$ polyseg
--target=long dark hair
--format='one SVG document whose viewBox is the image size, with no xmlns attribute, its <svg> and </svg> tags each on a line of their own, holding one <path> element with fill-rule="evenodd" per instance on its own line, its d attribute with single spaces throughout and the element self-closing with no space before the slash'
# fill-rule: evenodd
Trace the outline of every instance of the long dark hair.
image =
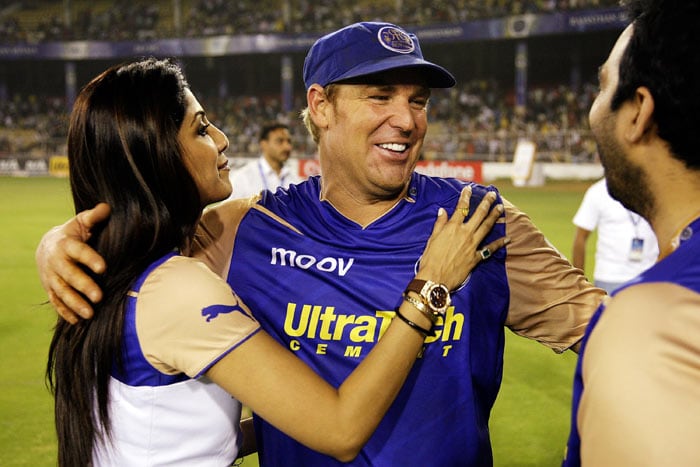
<svg viewBox="0 0 700 467">
<path fill-rule="evenodd" d="M 180 68 L 171 61 L 150 58 L 110 68 L 95 78 L 82 89 L 72 110 L 68 139 L 68 153 L 71 189 L 76 213 L 102 202 L 111 205 L 110 219 L 94 231 L 89 243 L 109 264 L 105 274 L 93 277 L 104 292 L 103 300 L 94 306 L 94 318 L 71 325 L 59 318 L 50 347 L 47 368 L 47 380 L 55 398 L 55 419 L 58 441 L 58 461 L 60 466 L 90 465 L 94 445 L 102 435 L 109 436 L 110 424 L 108 405 L 110 373 L 114 365 L 121 365 L 121 344 L 125 298 L 132 283 L 147 266 L 171 250 L 184 247 L 192 236 L 202 209 L 196 185 L 183 162 L 177 136 L 186 112 L 185 90 L 188 86 Z"/>
</svg>

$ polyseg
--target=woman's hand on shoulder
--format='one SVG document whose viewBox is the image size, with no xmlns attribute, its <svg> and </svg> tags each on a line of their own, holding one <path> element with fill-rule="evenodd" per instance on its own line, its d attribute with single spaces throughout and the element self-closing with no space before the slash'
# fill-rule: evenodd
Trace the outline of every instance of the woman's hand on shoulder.
<svg viewBox="0 0 700 467">
<path fill-rule="evenodd" d="M 448 216 L 444 208 L 439 209 L 438 216 L 422 257 L 417 277 L 444 284 L 452 291 L 462 283 L 479 262 L 487 260 L 496 251 L 508 243 L 509 238 L 504 236 L 484 246 L 480 246 L 504 212 L 503 204 L 493 205 L 497 198 L 496 193 L 489 190 L 469 217 L 471 197 L 471 187 L 467 186 L 462 191 L 452 216 Z"/>
</svg>

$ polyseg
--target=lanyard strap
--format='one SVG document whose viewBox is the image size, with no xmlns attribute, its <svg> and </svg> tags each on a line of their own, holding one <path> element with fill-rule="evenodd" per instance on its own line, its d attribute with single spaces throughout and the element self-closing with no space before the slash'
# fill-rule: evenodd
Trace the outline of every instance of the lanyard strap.
<svg viewBox="0 0 700 467">
<path fill-rule="evenodd" d="M 259 172 L 263 185 L 264 189 L 267 190 L 269 189 L 268 186 L 266 177 L 263 170 L 262 165 L 260 160 L 258 160 L 258 164 Z"/>
<path fill-rule="evenodd" d="M 627 210 L 627 212 L 628 216 L 634 227 L 635 235 L 635 237 L 639 237 L 638 229 L 638 225 L 641 219 L 641 216 L 635 214 Z"/>
<path fill-rule="evenodd" d="M 269 190 L 268 181 L 267 177 L 266 177 L 260 160 L 258 160 L 258 163 L 259 173 L 265 190 Z M 284 186 L 285 178 L 286 176 L 280 170 L 279 179 L 280 185 Z"/>
</svg>

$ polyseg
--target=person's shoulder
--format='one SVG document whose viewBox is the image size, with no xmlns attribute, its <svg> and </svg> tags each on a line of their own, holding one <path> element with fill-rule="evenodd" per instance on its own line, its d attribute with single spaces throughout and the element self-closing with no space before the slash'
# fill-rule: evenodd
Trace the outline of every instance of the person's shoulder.
<svg viewBox="0 0 700 467">
<path fill-rule="evenodd" d="M 164 303 L 171 303 L 186 306 L 193 303 L 224 302 L 231 299 L 232 290 L 224 279 L 213 271 L 203 262 L 196 258 L 181 256 L 174 256 L 159 267 L 150 274 L 142 287 L 140 295 L 147 293 L 155 294 L 162 299 Z"/>
<path fill-rule="evenodd" d="M 602 190 L 607 192 L 607 183 L 605 178 L 601 178 L 592 184 L 588 189 L 589 190 Z"/>
<path fill-rule="evenodd" d="M 416 188 L 426 194 L 432 199 L 439 200 L 449 200 L 458 197 L 464 187 L 470 187 L 472 191 L 472 200 L 479 200 L 485 196 L 489 191 L 493 191 L 500 195 L 497 188 L 492 185 L 484 185 L 476 182 L 463 180 L 449 177 L 439 177 L 422 174 L 415 172 L 411 183 L 415 184 Z"/>
<path fill-rule="evenodd" d="M 144 283 L 144 285 L 156 283 L 159 285 L 176 286 L 183 285 L 185 290 L 190 289 L 195 289 L 202 283 L 206 283 L 212 280 L 221 280 L 208 266 L 198 259 L 186 256 L 175 255 L 153 270 Z"/>
<path fill-rule="evenodd" d="M 266 206 L 273 204 L 285 204 L 303 199 L 317 200 L 319 198 L 321 185 L 320 180 L 320 175 L 313 175 L 284 187 L 281 186 L 272 191 L 263 192 L 260 200 L 260 204 Z"/>
<path fill-rule="evenodd" d="M 626 287 L 607 300 L 605 313 L 601 319 L 601 323 L 614 329 L 618 339 L 627 339 L 641 345 L 655 339 L 665 339 L 670 335 L 700 335 L 700 313 L 696 310 L 700 309 L 700 294 L 688 288 L 673 282 L 656 281 L 639 283 Z M 692 327 L 692 334 L 688 333 Z"/>
<path fill-rule="evenodd" d="M 139 297 L 151 302 L 174 303 L 182 304 L 189 303 L 194 299 L 194 295 L 208 297 L 219 295 L 226 295 L 230 293 L 230 289 L 225 282 L 200 260 L 184 256 L 176 255 L 161 264 L 150 273 L 144 282 L 139 292 Z"/>
<path fill-rule="evenodd" d="M 611 384 L 615 380 L 633 386 L 649 388 L 649 384 L 676 384 L 680 382 L 679 378 L 693 374 L 693 384 L 697 385 L 698 374 L 695 367 L 695 362 L 700 351 L 700 342 L 697 338 L 700 333 L 700 293 L 671 282 L 647 282 L 626 287 L 604 301 L 605 309 L 590 336 L 586 347 L 584 361 L 584 380 L 596 374 L 602 376 L 603 384 Z"/>
<path fill-rule="evenodd" d="M 687 304 L 690 299 L 693 302 L 700 302 L 700 294 L 678 282 L 670 278 L 666 281 L 661 278 L 656 279 L 643 282 L 634 283 L 621 289 L 611 297 L 610 302 L 607 306 L 623 309 L 630 313 L 635 313 L 629 310 L 636 307 L 643 310 L 650 310 L 663 306 L 683 305 Z"/>
<path fill-rule="evenodd" d="M 601 179 L 590 185 L 585 191 L 582 203 L 593 201 L 591 200 L 595 199 L 599 199 L 602 197 L 608 197 L 607 188 L 605 179 Z"/>
<path fill-rule="evenodd" d="M 605 219 L 604 222 L 609 222 L 612 220 L 628 219 L 627 211 L 621 203 L 613 198 L 609 193 L 607 187 L 606 179 L 601 179 L 589 187 L 586 191 L 581 203 L 581 207 L 595 213 Z"/>
</svg>

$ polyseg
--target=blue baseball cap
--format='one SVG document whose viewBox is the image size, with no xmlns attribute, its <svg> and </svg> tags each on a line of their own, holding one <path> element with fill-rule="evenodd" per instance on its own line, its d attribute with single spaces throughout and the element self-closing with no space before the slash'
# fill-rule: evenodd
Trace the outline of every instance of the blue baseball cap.
<svg viewBox="0 0 700 467">
<path fill-rule="evenodd" d="M 307 90 L 314 82 L 324 87 L 332 83 L 398 68 L 417 68 L 423 70 L 427 79 L 427 85 L 431 88 L 446 88 L 454 86 L 456 82 L 452 74 L 442 67 L 425 60 L 416 36 L 391 23 L 375 22 L 362 22 L 350 25 L 322 37 L 313 44 L 305 59 L 303 70 L 304 82 Z"/>
</svg>

